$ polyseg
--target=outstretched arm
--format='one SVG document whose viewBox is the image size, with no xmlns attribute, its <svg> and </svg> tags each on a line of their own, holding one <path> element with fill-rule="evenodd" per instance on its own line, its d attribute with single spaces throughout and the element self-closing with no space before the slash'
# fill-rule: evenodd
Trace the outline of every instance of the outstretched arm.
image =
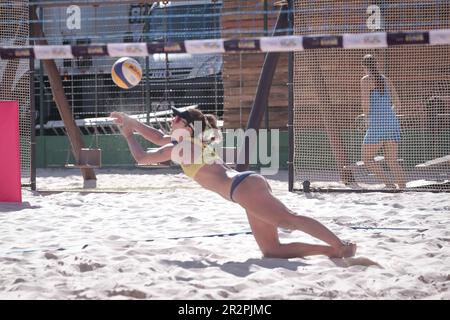
<svg viewBox="0 0 450 320">
<path fill-rule="evenodd" d="M 121 112 L 112 112 L 110 116 L 112 117 L 117 124 L 127 126 L 132 130 L 137 132 L 141 135 L 147 140 L 155 144 L 160 146 L 165 145 L 171 142 L 170 136 L 162 134 L 162 132 L 142 123 L 137 120 L 130 117 L 126 114 Z"/>
<path fill-rule="evenodd" d="M 170 160 L 173 147 L 173 144 L 168 144 L 159 148 L 155 150 L 149 151 L 144 151 L 139 143 L 135 140 L 133 136 L 129 136 L 131 137 L 126 138 L 128 144 L 131 152 L 137 163 L 140 165 L 156 164 Z"/>
<path fill-rule="evenodd" d="M 130 121 L 123 121 L 124 118 L 121 118 L 119 114 L 118 117 L 113 117 L 115 122 L 118 124 L 122 135 L 124 136 L 128 144 L 131 153 L 137 163 L 142 165 L 149 164 L 154 164 L 167 161 L 171 159 L 171 157 L 173 146 L 171 143 L 152 151 L 144 151 L 141 146 L 134 137 L 132 126 Z"/>
</svg>

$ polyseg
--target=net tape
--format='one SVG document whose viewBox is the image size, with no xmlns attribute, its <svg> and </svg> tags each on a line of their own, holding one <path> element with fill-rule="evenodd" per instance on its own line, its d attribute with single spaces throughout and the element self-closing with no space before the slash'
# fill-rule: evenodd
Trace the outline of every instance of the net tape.
<svg viewBox="0 0 450 320">
<path fill-rule="evenodd" d="M 189 40 L 176 42 L 120 43 L 81 45 L 41 45 L 25 47 L 0 47 L 0 58 L 5 59 L 28 58 L 43 59 L 69 59 L 77 57 L 102 56 L 119 57 L 127 56 L 142 57 L 157 53 L 179 53 L 202 54 L 238 52 L 289 52 L 316 49 L 342 48 L 347 49 L 369 49 L 382 48 L 403 45 L 450 45 L 450 29 L 435 29 L 437 30 L 419 31 L 387 32 L 380 32 L 353 34 L 297 36 L 281 36 L 254 38 L 230 39 Z"/>
</svg>

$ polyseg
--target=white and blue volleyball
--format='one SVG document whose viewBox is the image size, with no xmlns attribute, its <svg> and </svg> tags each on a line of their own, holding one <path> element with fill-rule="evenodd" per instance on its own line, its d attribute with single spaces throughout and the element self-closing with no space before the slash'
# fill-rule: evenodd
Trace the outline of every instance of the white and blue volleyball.
<svg viewBox="0 0 450 320">
<path fill-rule="evenodd" d="M 111 72 L 112 78 L 115 84 L 124 89 L 129 89 L 137 85 L 141 81 L 143 72 L 141 67 L 139 63 L 135 59 L 128 57 L 122 57 L 115 62 L 112 68 Z"/>
</svg>

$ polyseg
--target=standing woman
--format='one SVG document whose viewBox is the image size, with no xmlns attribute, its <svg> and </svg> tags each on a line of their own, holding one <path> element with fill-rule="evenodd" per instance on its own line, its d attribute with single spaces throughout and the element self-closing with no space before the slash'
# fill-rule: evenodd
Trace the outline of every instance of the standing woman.
<svg viewBox="0 0 450 320">
<path fill-rule="evenodd" d="M 215 117 L 211 115 L 204 115 L 201 111 L 193 109 L 182 111 L 172 107 L 174 115 L 171 125 L 171 135 L 164 135 L 160 132 L 120 112 L 114 112 L 110 115 L 120 127 L 122 134 L 127 141 L 132 155 L 139 164 L 157 163 L 172 160 L 179 163 L 186 175 L 190 177 L 203 187 L 218 194 L 227 200 L 235 202 L 246 210 L 248 220 L 254 237 L 264 256 L 268 257 L 285 258 L 303 257 L 314 255 L 325 255 L 329 257 L 340 258 L 354 256 L 356 249 L 356 244 L 341 241 L 337 236 L 317 220 L 308 217 L 295 214 L 273 195 L 270 187 L 265 178 L 251 171 L 237 172 L 226 165 L 209 145 L 211 141 L 205 141 L 205 131 L 212 128 L 217 130 Z M 283 244 L 279 242 L 278 227 L 294 230 L 300 230 L 322 241 L 328 245 L 300 243 L 293 243 Z M 151 142 L 161 146 L 159 149 L 145 152 L 133 136 L 135 131 Z"/>
<path fill-rule="evenodd" d="M 406 187 L 405 175 L 402 167 L 398 164 L 397 157 L 398 142 L 400 141 L 400 124 L 395 111 L 400 105 L 400 101 L 393 85 L 391 81 L 379 72 L 377 62 L 373 55 L 368 54 L 363 57 L 362 62 L 366 74 L 361 80 L 361 94 L 363 113 L 365 115 L 367 123 L 367 129 L 362 148 L 362 159 L 369 170 L 373 173 L 385 184 L 387 188 L 396 188 L 395 182 L 400 190 Z M 380 149 L 383 149 L 384 155 L 388 166 L 394 177 L 394 181 L 390 180 L 381 166 L 373 160 Z"/>
</svg>

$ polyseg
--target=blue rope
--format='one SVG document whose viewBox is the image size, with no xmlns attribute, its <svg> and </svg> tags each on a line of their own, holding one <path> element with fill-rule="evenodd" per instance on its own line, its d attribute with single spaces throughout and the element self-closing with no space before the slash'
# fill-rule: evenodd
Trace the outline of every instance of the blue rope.
<svg viewBox="0 0 450 320">
<path fill-rule="evenodd" d="M 238 231 L 240 232 L 222 233 L 211 234 L 201 235 L 188 236 L 174 237 L 162 237 L 150 239 L 142 240 L 137 240 L 140 241 L 151 242 L 159 240 L 176 240 L 187 239 L 200 238 L 223 237 L 229 237 L 241 235 L 249 235 L 253 233 L 250 231 Z M 414 231 L 423 232 L 429 229 L 410 228 L 396 227 L 376 227 L 354 226 L 350 226 L 351 229 L 358 230 L 386 230 L 409 231 Z M 55 249 L 51 248 L 45 249 L 20 249 L 10 250 L 4 254 L 21 253 L 29 253 L 41 251 L 64 251 L 70 248 L 79 247 L 74 245 L 64 248 L 63 247 Z M 82 250 L 89 246 L 86 244 L 81 247 Z"/>
<path fill-rule="evenodd" d="M 411 228 L 393 227 L 366 227 L 360 226 L 362 227 L 356 226 L 351 226 L 349 227 L 355 230 L 389 230 L 408 231 L 416 231 L 423 232 L 429 230 L 427 229 Z"/>
<path fill-rule="evenodd" d="M 248 235 L 253 233 L 250 231 L 242 231 L 240 232 L 227 233 L 213 234 L 204 235 L 190 236 L 177 237 L 165 238 L 157 238 L 145 240 L 147 242 L 149 242 L 161 239 L 168 240 L 176 240 L 185 239 L 200 238 L 219 237 L 235 236 L 240 235 L 244 235 L 242 234 Z"/>
<path fill-rule="evenodd" d="M 239 231 L 241 232 L 223 233 L 212 234 L 200 235 L 189 236 L 173 237 L 168 237 L 170 238 L 164 237 L 156 238 L 144 240 L 136 240 L 141 241 L 150 242 L 158 240 L 177 240 L 184 239 L 201 238 L 220 237 L 224 237 L 242 235 L 248 235 L 253 233 L 250 231 Z M 80 245 L 72 245 L 74 246 L 69 246 L 65 248 L 61 247 L 56 249 L 52 248 L 42 249 L 44 248 L 35 249 L 31 248 L 27 249 L 14 249 L 7 252 L 4 254 L 21 253 L 29 253 L 41 251 L 64 251 L 70 248 L 74 248 Z M 82 250 L 89 246 L 86 244 L 81 247 Z"/>
</svg>

